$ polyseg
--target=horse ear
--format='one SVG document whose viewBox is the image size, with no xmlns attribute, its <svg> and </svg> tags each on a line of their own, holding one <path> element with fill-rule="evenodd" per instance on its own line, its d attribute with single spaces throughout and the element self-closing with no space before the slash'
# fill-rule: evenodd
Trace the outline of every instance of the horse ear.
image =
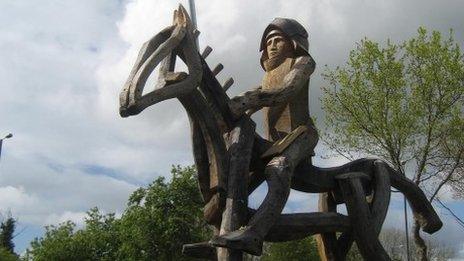
<svg viewBox="0 0 464 261">
<path fill-rule="evenodd" d="M 173 15 L 173 23 L 175 26 L 177 19 L 177 10 L 174 10 Z"/>
<path fill-rule="evenodd" d="M 174 20 L 177 20 L 177 24 L 176 22 L 175 24 L 181 25 L 185 27 L 191 28 L 192 26 L 191 20 L 187 11 L 183 6 L 182 4 L 179 4 L 179 6 L 177 10 L 175 11 L 175 15 L 177 15 L 177 18 Z"/>
</svg>

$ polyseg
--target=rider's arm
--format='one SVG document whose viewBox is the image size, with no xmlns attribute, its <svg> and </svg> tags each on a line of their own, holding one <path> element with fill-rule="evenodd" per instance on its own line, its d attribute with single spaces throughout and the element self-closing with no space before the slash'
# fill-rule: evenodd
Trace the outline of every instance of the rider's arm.
<svg viewBox="0 0 464 261">
<path fill-rule="evenodd" d="M 238 117 L 248 110 L 257 111 L 264 107 L 270 107 L 284 104 L 299 91 L 299 88 L 308 88 L 304 84 L 313 72 L 315 68 L 315 61 L 309 56 L 302 56 L 297 58 L 293 67 L 289 73 L 285 77 L 281 86 L 277 88 L 269 89 L 263 89 L 259 87 L 256 89 L 245 92 L 231 99 L 229 104 L 233 114 Z"/>
</svg>

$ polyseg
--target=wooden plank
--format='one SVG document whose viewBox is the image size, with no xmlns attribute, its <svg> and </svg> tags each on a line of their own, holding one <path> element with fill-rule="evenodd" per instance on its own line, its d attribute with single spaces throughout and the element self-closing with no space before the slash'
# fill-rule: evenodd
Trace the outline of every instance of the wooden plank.
<svg viewBox="0 0 464 261">
<path fill-rule="evenodd" d="M 161 41 L 157 42 L 158 45 L 152 47 L 151 54 L 144 60 L 145 54 L 141 55 L 141 59 L 134 69 L 135 73 L 129 80 L 121 93 L 120 100 L 120 112 L 121 116 L 125 117 L 139 113 L 146 108 L 158 102 L 188 94 L 196 88 L 202 77 L 202 65 L 195 44 L 192 27 L 186 11 L 181 5 L 176 13 L 174 21 L 176 26 L 171 28 L 169 32 L 164 32 Z M 188 68 L 188 76 L 183 80 L 154 90 L 144 95 L 142 95 L 146 82 L 149 76 L 158 64 L 173 52 L 175 49 L 178 53 L 178 55 L 183 57 L 184 61 Z M 149 51 L 143 51 L 147 56 Z"/>
<path fill-rule="evenodd" d="M 191 111 L 192 117 L 196 118 L 200 126 L 206 144 L 209 162 L 210 182 L 210 188 L 213 193 L 218 193 L 222 194 L 221 198 L 225 198 L 225 194 L 229 168 L 229 158 L 223 138 L 219 127 L 210 109 L 202 98 L 200 92 L 195 91 L 187 96 L 180 96 L 179 99 L 187 111 Z"/>
<path fill-rule="evenodd" d="M 229 78 L 224 82 L 223 87 L 222 85 L 224 91 L 226 91 L 232 86 L 234 82 L 233 78 L 229 77 L 231 78 Z"/>
<path fill-rule="evenodd" d="M 304 192 L 311 193 L 315 193 L 328 192 L 333 190 L 336 188 L 335 175 L 330 172 L 322 171 L 325 169 L 318 168 L 311 165 L 303 161 L 296 167 L 292 181 L 292 189 Z"/>
<path fill-rule="evenodd" d="M 373 177 L 375 169 L 374 164 L 379 159 L 367 158 L 362 158 L 337 167 L 325 168 L 321 168 L 304 164 L 300 164 L 295 171 L 294 177 L 292 181 L 292 188 L 304 192 L 312 192 L 319 187 L 323 191 L 327 191 L 335 188 L 334 178 L 341 174 L 351 172 L 362 172 L 368 174 Z M 439 230 L 444 225 L 423 192 L 418 186 L 408 179 L 400 174 L 390 166 L 384 162 L 380 161 L 387 170 L 390 179 L 391 185 L 405 195 L 413 211 L 416 215 L 421 226 L 424 232 L 431 234 Z M 362 183 L 366 192 L 370 189 L 367 183 Z"/>
<path fill-rule="evenodd" d="M 265 238 L 265 241 L 274 242 L 281 242 L 302 239 L 308 236 L 321 233 L 349 231 L 351 228 L 350 221 L 348 217 L 341 214 L 330 212 L 326 213 L 318 212 L 313 213 L 304 213 L 282 214 L 273 226 Z"/>
<path fill-rule="evenodd" d="M 222 135 L 223 131 L 223 127 L 218 125 L 218 121 L 214 116 L 213 109 L 212 109 L 197 88 L 186 95 L 182 95 L 178 97 L 179 100 L 189 114 L 189 117 L 193 119 L 198 123 L 202 133 L 203 139 L 205 143 L 208 160 L 209 172 L 209 181 L 210 195 L 217 193 L 221 195 L 220 207 L 225 206 L 225 190 L 227 182 L 228 162 L 228 156 Z M 178 53 L 180 58 L 187 62 L 184 53 Z M 168 63 L 166 66 L 174 67 Z"/>
<path fill-rule="evenodd" d="M 358 247 L 362 255 L 365 260 L 390 260 L 390 258 L 380 243 L 374 230 L 372 222 L 370 219 L 370 212 L 368 204 L 365 198 L 365 194 L 360 179 L 364 173 L 349 173 L 337 179 L 341 188 L 346 204 L 347 212 L 352 224 L 354 237 Z"/>
<path fill-rule="evenodd" d="M 222 87 L 213 74 L 208 65 L 202 58 L 201 61 L 203 70 L 202 81 L 200 87 L 201 91 L 210 102 L 216 108 L 229 128 L 230 129 L 234 127 L 234 122 L 236 118 L 232 114 L 230 110 L 229 103 L 230 99 L 222 88 Z"/>
<path fill-rule="evenodd" d="M 221 72 L 223 70 L 224 66 L 220 63 L 216 65 L 212 71 L 213 75 L 215 76 Z"/>
<path fill-rule="evenodd" d="M 208 157 L 208 153 L 205 142 L 199 122 L 202 119 L 197 117 L 195 111 L 194 106 L 190 105 L 191 108 L 186 108 L 190 123 L 191 135 L 193 154 L 198 176 L 198 181 L 201 194 L 204 202 L 209 202 L 214 193 L 210 188 L 210 166 Z M 172 74 L 175 67 L 176 59 L 176 53 L 173 52 L 164 58 L 160 65 L 158 82 L 157 85 L 164 86 L 169 80 L 174 82 L 183 80 L 182 78 L 170 79 L 169 74 Z"/>
<path fill-rule="evenodd" d="M 221 204 L 221 199 L 219 194 L 215 194 L 215 195 L 211 197 L 211 198 L 204 207 L 204 217 L 208 224 L 213 225 L 217 227 L 220 227 L 222 216 L 222 212 L 224 208 Z"/>
<path fill-rule="evenodd" d="M 248 183 L 247 181 L 251 156 L 251 152 L 253 145 L 255 127 L 253 122 L 248 119 L 242 119 L 237 122 L 237 126 L 230 132 L 227 138 L 228 149 L 230 157 L 230 165 L 227 192 L 226 206 L 222 216 L 220 235 L 235 231 L 246 224 L 248 217 L 248 194 L 247 189 Z M 218 260 L 237 261 L 242 260 L 243 255 L 242 251 L 218 248 Z"/>
<path fill-rule="evenodd" d="M 170 33 L 171 33 L 175 26 L 174 25 L 166 28 L 162 31 L 143 44 L 139 52 L 138 56 L 122 90 L 120 96 L 120 106 L 123 107 L 127 106 L 129 102 L 129 93 L 130 87 L 134 78 L 136 74 L 140 68 L 161 43 L 165 41 Z"/>
<path fill-rule="evenodd" d="M 183 245 L 182 252 L 184 255 L 196 258 L 200 258 L 210 260 L 217 260 L 217 255 L 216 248 L 212 246 L 207 242 L 201 242 L 199 243 L 187 244 Z"/>
<path fill-rule="evenodd" d="M 186 29 L 180 26 L 176 26 L 173 31 L 169 38 L 168 38 L 158 46 L 154 51 L 143 63 L 135 74 L 130 84 L 129 91 L 129 107 L 132 103 L 134 105 L 139 103 L 142 96 L 142 93 L 146 82 L 149 76 L 157 65 L 177 47 L 185 36 L 186 34 Z"/>
<path fill-rule="evenodd" d="M 261 155 L 261 158 L 270 158 L 276 156 L 280 154 L 289 146 L 302 134 L 306 132 L 308 128 L 306 126 L 302 125 L 295 129 L 290 133 L 283 138 L 273 143 L 272 147 L 271 147 Z"/>
<path fill-rule="evenodd" d="M 318 250 L 321 261 L 325 261 L 342 260 L 337 246 L 337 240 L 335 232 L 326 232 L 316 236 L 316 240 L 318 245 Z M 318 208 L 320 212 L 336 212 L 336 205 L 330 193 L 320 193 L 319 196 Z"/>
<path fill-rule="evenodd" d="M 210 46 L 206 46 L 201 55 L 202 58 L 205 59 L 207 58 L 212 51 L 213 50 Z"/>
<path fill-rule="evenodd" d="M 415 215 L 416 220 L 418 221 L 423 231 L 432 234 L 437 231 L 444 225 L 430 203 L 422 190 L 414 183 L 405 177 L 396 172 L 390 168 L 394 172 L 389 171 L 390 175 L 390 179 L 392 186 L 402 192 L 406 197 Z M 387 168 L 389 167 L 387 164 Z"/>
<path fill-rule="evenodd" d="M 387 170 L 380 160 L 373 163 L 375 164 L 374 179 L 375 185 L 374 196 L 371 208 L 371 217 L 373 229 L 376 236 L 379 235 L 387 213 L 390 201 L 391 191 L 390 177 Z"/>
<path fill-rule="evenodd" d="M 202 195 L 204 202 L 209 202 L 214 193 L 210 190 L 210 176 L 208 154 L 205 142 L 199 123 L 190 116 L 189 115 L 190 120 L 193 155 L 198 177 L 198 182 L 200 191 Z"/>
</svg>

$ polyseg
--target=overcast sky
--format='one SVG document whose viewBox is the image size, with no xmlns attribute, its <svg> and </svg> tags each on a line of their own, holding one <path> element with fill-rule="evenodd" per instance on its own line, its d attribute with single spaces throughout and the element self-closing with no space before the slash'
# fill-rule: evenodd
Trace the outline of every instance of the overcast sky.
<svg viewBox="0 0 464 261">
<path fill-rule="evenodd" d="M 17 250 L 22 252 L 33 238 L 42 234 L 44 224 L 55 224 L 69 219 L 81 225 L 87 209 L 96 206 L 106 212 L 122 213 L 129 194 L 138 187 L 145 185 L 160 175 L 168 176 L 171 164 L 192 164 L 188 119 L 178 101 L 172 100 L 153 106 L 134 118 L 123 119 L 118 116 L 118 95 L 134 62 L 141 44 L 170 23 L 172 12 L 179 2 L 170 0 L 98 0 L 46 0 L 40 1 L 0 0 L 0 136 L 12 131 L 14 138 L 5 141 L 0 166 L 0 212 L 10 211 L 19 221 L 19 230 L 25 230 L 16 238 Z M 332 68 L 345 62 L 349 51 L 364 37 L 383 42 L 388 38 L 394 41 L 403 41 L 415 35 L 419 26 L 447 34 L 450 28 L 454 29 L 456 41 L 462 45 L 464 37 L 464 1 L 336 0 L 309 1 L 305 0 L 252 1 L 236 0 L 196 0 L 201 49 L 209 44 L 214 50 L 207 60 L 211 67 L 220 62 L 226 66 L 219 78 L 224 80 L 232 75 L 236 82 L 228 93 L 234 95 L 259 84 L 263 73 L 259 65 L 258 47 L 262 31 L 274 17 L 291 17 L 301 22 L 309 30 L 310 52 L 318 64 L 310 85 L 310 108 L 312 115 L 321 121 L 323 116 L 320 106 L 320 90 L 325 84 L 320 75 L 326 65 Z M 446 226 L 435 237 L 459 249 L 464 243 L 464 231 L 438 207 Z M 315 210 L 315 196 L 293 193 L 286 212 Z M 400 199 L 395 195 L 388 217 L 387 226 L 402 226 Z M 449 205 L 464 217 L 464 205 L 443 194 Z M 315 162 L 319 165 L 328 166 L 341 163 L 338 159 L 321 160 L 318 155 Z M 256 206 L 266 191 L 262 188 L 251 203 Z M 320 145 L 315 152 L 319 155 L 326 153 Z M 187 7 L 187 1 L 179 1 Z"/>
</svg>

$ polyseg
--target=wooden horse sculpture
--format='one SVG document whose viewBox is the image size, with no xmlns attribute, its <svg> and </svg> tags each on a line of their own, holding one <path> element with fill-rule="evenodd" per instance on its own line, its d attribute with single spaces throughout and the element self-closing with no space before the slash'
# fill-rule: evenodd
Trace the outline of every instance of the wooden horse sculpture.
<svg viewBox="0 0 464 261">
<path fill-rule="evenodd" d="M 262 156 L 265 152 L 278 146 L 260 137 L 255 131 L 255 125 L 248 115 L 235 116 L 231 112 L 226 91 L 233 82 L 230 78 L 222 87 L 214 76 L 221 70 L 221 65 L 211 70 L 205 61 L 212 49 L 208 47 L 199 55 L 194 42 L 199 33 L 193 27 L 185 9 L 180 6 L 174 13 L 174 24 L 163 30 L 143 45 L 128 79 L 120 95 L 120 116 L 125 117 L 137 114 L 153 104 L 172 98 L 177 98 L 188 112 L 191 128 L 193 154 L 198 173 L 199 188 L 205 203 L 204 217 L 215 229 L 215 234 L 219 235 L 238 230 L 255 214 L 255 210 L 248 208 L 248 197 L 265 179 L 265 168 L 272 158 Z M 308 193 L 320 193 L 319 212 L 311 213 L 281 214 L 264 239 L 271 242 L 286 241 L 304 238 L 309 235 L 320 234 L 319 249 L 322 258 L 326 260 L 344 260 L 349 249 L 355 241 L 363 257 L 367 260 L 391 260 L 377 239 L 389 206 L 391 185 L 405 195 L 419 220 L 423 231 L 433 233 L 441 228 L 442 223 L 421 189 L 381 160 L 373 159 L 359 159 L 341 166 L 332 168 L 320 168 L 306 162 L 298 162 L 291 181 L 291 188 Z M 214 260 L 242 260 L 243 249 L 254 249 L 246 246 L 216 247 L 207 242 L 185 245 L 183 252 L 187 255 Z M 143 90 L 149 76 L 158 65 L 160 65 L 158 88 L 146 94 Z M 173 72 L 177 56 L 187 65 L 188 72 Z M 348 216 L 336 213 L 337 204 L 346 204 Z M 260 254 L 260 249 L 247 251 L 253 254 Z M 267 180 L 269 187 L 273 181 Z M 264 200 L 272 201 L 271 197 Z"/>
</svg>

